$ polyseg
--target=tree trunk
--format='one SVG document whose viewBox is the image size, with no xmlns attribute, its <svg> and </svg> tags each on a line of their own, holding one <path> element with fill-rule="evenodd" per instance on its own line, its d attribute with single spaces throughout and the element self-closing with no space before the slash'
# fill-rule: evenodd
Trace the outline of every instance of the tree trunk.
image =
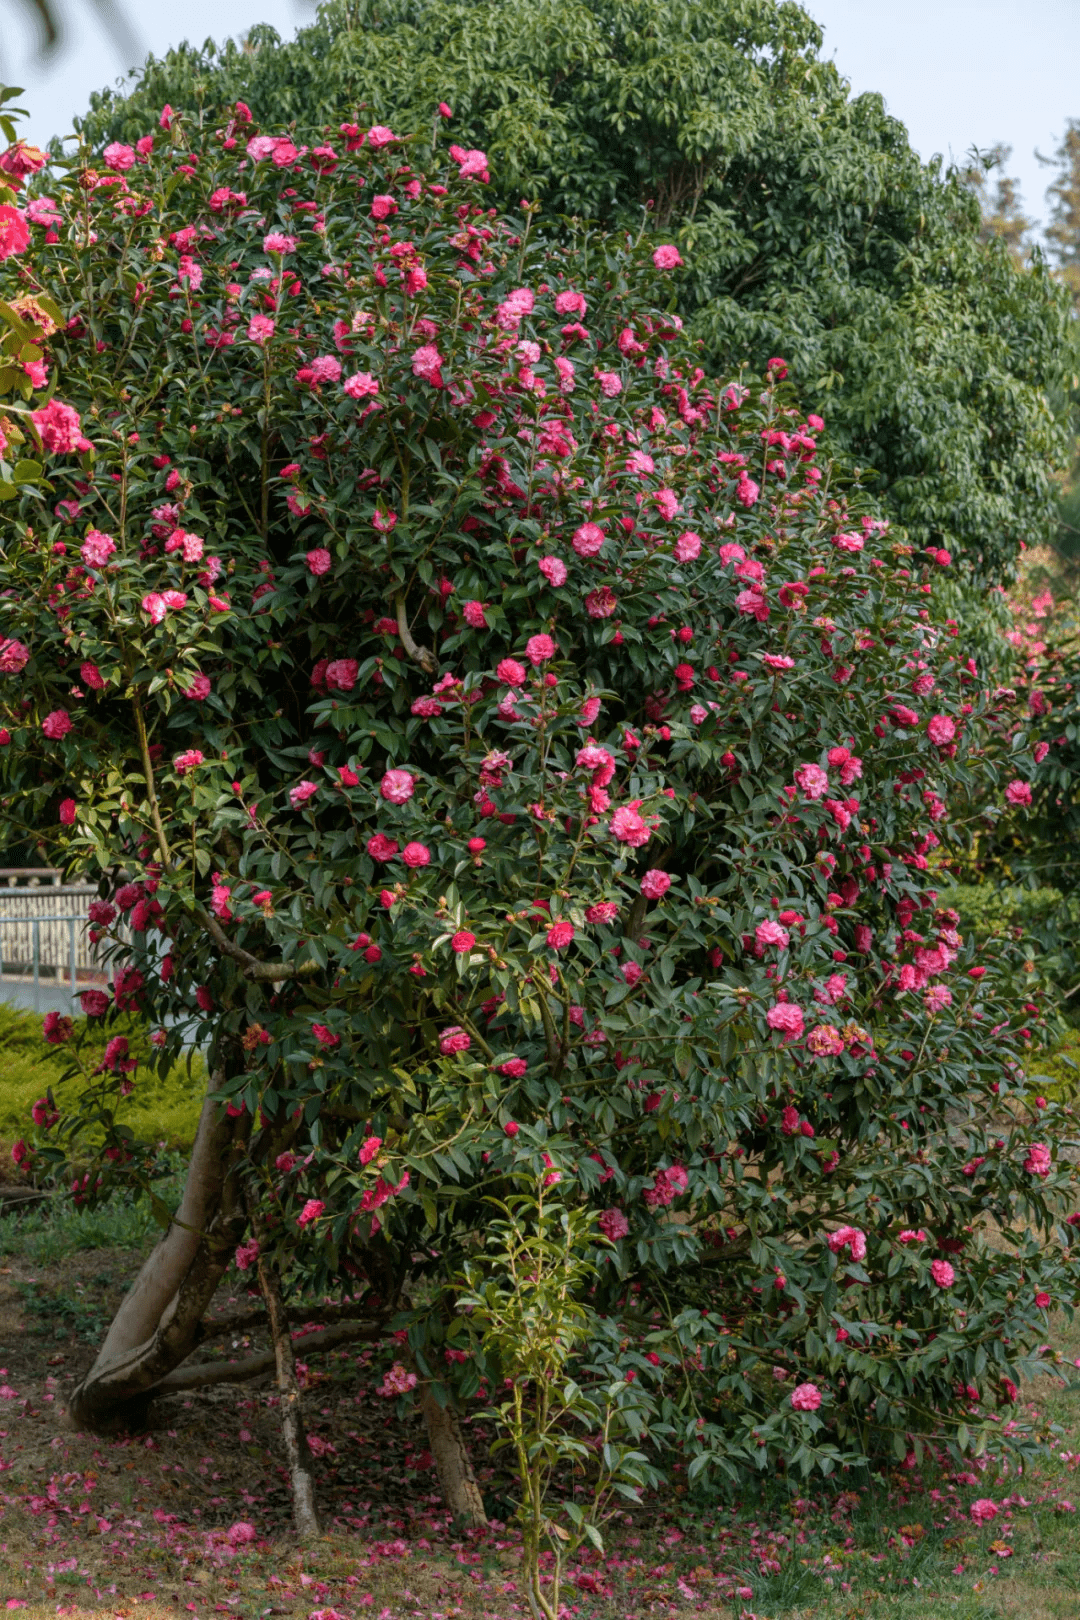
<svg viewBox="0 0 1080 1620">
<path fill-rule="evenodd" d="M 488 1524 L 481 1494 L 457 1412 L 451 1405 L 440 1407 L 429 1382 L 424 1387 L 421 1405 L 437 1475 L 445 1503 L 457 1522 L 472 1528 L 481 1528 Z"/>
<path fill-rule="evenodd" d="M 294 1523 L 298 1537 L 305 1542 L 317 1538 L 321 1532 L 311 1465 L 311 1452 L 307 1441 L 302 1412 L 302 1399 L 289 1325 L 278 1275 L 270 1259 L 264 1252 L 265 1228 L 258 1219 L 253 1204 L 249 1206 L 254 1230 L 260 1241 L 258 1276 L 266 1303 L 274 1346 L 282 1430 L 293 1502 Z"/>
<path fill-rule="evenodd" d="M 140 1422 L 158 1382 L 189 1355 L 202 1337 L 202 1319 L 246 1225 L 238 1170 L 252 1123 L 246 1115 L 230 1118 L 216 1097 L 224 1076 L 219 1069 L 209 1079 L 180 1207 L 141 1270 L 117 1312 L 93 1366 L 71 1394 L 67 1415 L 73 1427 L 107 1430 Z"/>
</svg>

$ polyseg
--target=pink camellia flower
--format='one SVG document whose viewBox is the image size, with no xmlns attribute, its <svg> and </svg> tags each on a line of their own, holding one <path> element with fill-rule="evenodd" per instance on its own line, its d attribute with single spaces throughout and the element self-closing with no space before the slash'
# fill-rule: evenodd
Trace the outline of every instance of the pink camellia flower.
<svg viewBox="0 0 1080 1620">
<path fill-rule="evenodd" d="M 1005 795 L 1007 803 L 1013 806 L 1030 806 L 1032 802 L 1032 790 L 1029 784 L 1020 779 L 1015 779 L 1006 786 Z"/>
<path fill-rule="evenodd" d="M 786 1002 L 778 1002 L 769 1008 L 766 1015 L 767 1024 L 775 1031 L 784 1033 L 785 1041 L 795 1040 L 803 1034 L 804 1024 L 804 1016 L 801 1008 L 794 1003 Z"/>
<path fill-rule="evenodd" d="M 52 740 L 60 740 L 72 730 L 73 724 L 69 714 L 64 709 L 57 709 L 48 713 L 42 722 L 42 730 L 45 736 Z"/>
<path fill-rule="evenodd" d="M 0 641 L 0 674 L 16 674 L 21 672 L 27 663 L 30 657 L 29 649 L 19 640 L 12 638 L 6 638 Z"/>
<path fill-rule="evenodd" d="M 109 535 L 95 529 L 91 529 L 81 547 L 80 552 L 84 563 L 89 567 L 99 568 L 104 566 L 117 548 L 115 540 Z"/>
<path fill-rule="evenodd" d="M 605 901 L 594 904 L 585 911 L 586 921 L 592 924 L 608 924 L 618 915 L 619 909 L 618 903 L 613 901 Z"/>
<path fill-rule="evenodd" d="M 34 1122 L 40 1129 L 51 1130 L 59 1120 L 59 1112 L 49 1103 L 48 1098 L 44 1097 L 36 1100 L 31 1109 L 31 1115 Z M 60 1023 L 67 1026 L 67 1033 L 52 1038 L 54 1042 L 67 1040 L 73 1032 L 73 1021 L 69 1018 L 61 1018 L 59 1014 L 52 1014 Z M 45 1039 L 50 1041 L 50 1036 L 46 1033 Z"/>
<path fill-rule="evenodd" d="M 399 848 L 398 841 L 380 832 L 370 837 L 366 846 L 368 854 L 375 860 L 382 862 L 390 860 L 398 853 Z"/>
<path fill-rule="evenodd" d="M 409 1393 L 417 1384 L 417 1374 L 407 1369 L 398 1361 L 385 1374 L 378 1393 L 388 1398 Z"/>
<path fill-rule="evenodd" d="M 0 261 L 25 252 L 30 245 L 31 231 L 22 212 L 17 208 L 8 204 L 0 204 Z"/>
<path fill-rule="evenodd" d="M 451 938 L 450 942 L 452 950 L 458 954 L 465 954 L 471 951 L 476 943 L 476 935 L 468 930 L 458 930 Z"/>
<path fill-rule="evenodd" d="M 143 610 L 155 625 L 162 623 L 167 613 L 167 606 L 162 593 L 151 592 L 143 596 L 141 604 Z"/>
<path fill-rule="evenodd" d="M 827 1024 L 819 1024 L 810 1030 L 806 1039 L 807 1050 L 815 1057 L 833 1057 L 841 1055 L 844 1050 L 844 1038 L 834 1026 Z"/>
<path fill-rule="evenodd" d="M 310 1199 L 305 1204 L 300 1214 L 297 1218 L 297 1223 L 302 1229 L 317 1220 L 324 1213 L 325 1205 L 323 1201 L 315 1199 Z"/>
<path fill-rule="evenodd" d="M 212 689 L 209 677 L 200 673 L 194 677 L 190 685 L 184 689 L 183 694 L 186 698 L 196 701 L 203 701 L 209 696 Z"/>
<path fill-rule="evenodd" d="M 555 657 L 558 650 L 556 644 L 550 635 L 542 633 L 531 636 L 526 644 L 526 655 L 533 666 L 537 667 L 543 663 Z"/>
<path fill-rule="evenodd" d="M 519 661 L 509 658 L 500 661 L 496 668 L 496 675 L 500 682 L 513 688 L 519 688 L 524 685 L 527 675 L 525 667 Z"/>
<path fill-rule="evenodd" d="M 584 598 L 586 610 L 591 619 L 600 620 L 611 617 L 615 612 L 618 606 L 618 599 L 612 589 L 607 586 L 601 586 L 588 593 Z"/>
<path fill-rule="evenodd" d="M 295 252 L 298 240 L 293 236 L 274 230 L 263 237 L 263 250 L 268 254 L 278 254 L 283 255 Z"/>
<path fill-rule="evenodd" d="M 464 603 L 462 609 L 462 616 L 467 624 L 472 628 L 477 629 L 487 628 L 487 623 L 485 615 L 484 604 L 475 600 L 471 600 Z"/>
<path fill-rule="evenodd" d="M 1048 1176 L 1052 1168 L 1051 1152 L 1047 1145 L 1039 1143 L 1033 1143 L 1029 1147 L 1023 1167 L 1026 1172 L 1041 1178 Z"/>
<path fill-rule="evenodd" d="M 927 733 L 931 742 L 938 746 L 944 746 L 954 741 L 956 734 L 956 723 L 949 717 L 941 714 L 932 716 L 927 725 Z"/>
<path fill-rule="evenodd" d="M 602 548 L 606 537 L 602 528 L 595 523 L 587 522 L 579 527 L 574 534 L 572 542 L 573 548 L 580 557 L 591 557 L 597 555 Z"/>
<path fill-rule="evenodd" d="M 663 897 L 670 887 L 672 881 L 669 874 L 659 869 L 648 869 L 641 880 L 641 893 L 649 899 L 657 900 Z"/>
<path fill-rule="evenodd" d="M 574 927 L 568 920 L 558 920 L 546 932 L 546 944 L 553 949 L 562 949 L 574 939 Z"/>
<path fill-rule="evenodd" d="M 443 381 L 440 369 L 444 361 L 435 344 L 426 344 L 415 350 L 412 359 L 412 369 L 413 375 L 435 387 L 443 387 Z"/>
<path fill-rule="evenodd" d="M 656 248 L 652 256 L 654 266 L 662 271 L 680 267 L 684 262 L 678 250 L 674 245 L 666 244 Z"/>
<path fill-rule="evenodd" d="M 413 841 L 406 844 L 402 852 L 402 859 L 405 864 L 412 869 L 420 869 L 430 864 L 430 852 L 427 846 L 422 843 Z"/>
<path fill-rule="evenodd" d="M 567 566 L 559 557 L 548 555 L 541 558 L 538 565 L 541 573 L 553 588 L 559 588 L 565 583 L 567 576 Z"/>
<path fill-rule="evenodd" d="M 237 1269 L 242 1272 L 248 1271 L 257 1260 L 261 1249 L 258 1239 L 250 1238 L 236 1248 L 234 1258 Z"/>
<path fill-rule="evenodd" d="M 81 432 L 79 413 L 72 407 L 54 399 L 46 405 L 31 413 L 31 419 L 46 450 L 52 453 L 70 453 L 80 448 L 85 441 Z M 3 224 L 3 208 L 0 206 L 0 258 L 2 258 Z"/>
<path fill-rule="evenodd" d="M 187 771 L 195 768 L 204 763 L 204 755 L 199 749 L 192 749 L 183 752 L 174 758 L 174 767 L 179 775 L 184 775 Z"/>
<path fill-rule="evenodd" d="M 471 1047 L 471 1038 L 466 1031 L 459 1026 L 450 1026 L 439 1033 L 439 1047 L 442 1054 L 447 1056 L 466 1051 Z"/>
<path fill-rule="evenodd" d="M 990 1499 L 976 1499 L 970 1506 L 969 1511 L 971 1519 L 977 1523 L 985 1523 L 994 1519 L 997 1515 L 999 1510 L 997 1505 Z"/>
<path fill-rule="evenodd" d="M 387 802 L 398 805 L 404 804 L 412 798 L 415 787 L 415 779 L 408 771 L 401 769 L 391 769 L 386 771 L 380 783 L 380 794 Z"/>
<path fill-rule="evenodd" d="M 111 1004 L 110 998 L 106 992 L 98 990 L 90 990 L 78 993 L 84 1015 L 89 1018 L 94 1017 L 103 1017 L 109 1010 Z"/>
<path fill-rule="evenodd" d="M 67 826 L 73 825 L 77 815 L 77 805 L 75 800 L 71 798 L 65 798 L 60 804 L 58 813 L 61 824 Z"/>
<path fill-rule="evenodd" d="M 757 945 L 765 947 L 773 946 L 780 949 L 785 949 L 789 946 L 790 936 L 788 930 L 778 923 L 770 919 L 766 919 L 757 925 L 755 931 L 755 940 Z"/>
<path fill-rule="evenodd" d="M 43 1022 L 43 1037 L 48 1044 L 62 1044 L 72 1037 L 73 1027 L 71 1019 L 62 1015 L 57 1011 L 50 1011 L 45 1016 Z"/>
<path fill-rule="evenodd" d="M 226 1533 L 226 1538 L 230 1546 L 235 1547 L 255 1541 L 257 1533 L 254 1527 L 249 1522 L 241 1521 L 232 1525 Z"/>
<path fill-rule="evenodd" d="M 122 143 L 114 141 L 105 147 L 103 153 L 103 159 L 106 166 L 115 172 L 123 173 L 133 167 L 137 160 L 137 154 L 133 148 Z"/>
<path fill-rule="evenodd" d="M 485 153 L 478 149 L 463 150 L 456 146 L 450 146 L 450 155 L 459 165 L 460 178 L 475 178 L 485 184 L 489 181 L 488 159 Z"/>
<path fill-rule="evenodd" d="M 358 675 L 359 664 L 356 659 L 347 658 L 331 660 L 326 666 L 325 677 L 327 688 L 332 691 L 350 692 L 354 689 Z"/>
<path fill-rule="evenodd" d="M 927 989 L 924 998 L 924 1004 L 928 1012 L 933 1015 L 950 1006 L 952 1002 L 952 993 L 948 988 L 942 985 L 933 985 Z"/>
<path fill-rule="evenodd" d="M 312 1031 L 319 1046 L 328 1049 L 337 1048 L 341 1043 L 341 1037 L 324 1024 L 318 1023 L 312 1023 Z"/>
<path fill-rule="evenodd" d="M 820 799 L 828 789 L 829 783 L 827 772 L 815 763 L 805 763 L 796 768 L 794 775 L 795 782 L 807 798 L 813 800 Z"/>
<path fill-rule="evenodd" d="M 897 1241 L 906 1246 L 912 1243 L 917 1243 L 926 1242 L 928 1238 L 928 1234 L 925 1230 L 921 1229 L 904 1229 L 898 1235 Z"/>
<path fill-rule="evenodd" d="M 797 1411 L 813 1412 L 819 1409 L 822 1403 L 822 1395 L 817 1386 L 811 1382 L 805 1382 L 795 1387 L 790 1396 L 790 1405 Z"/>
<path fill-rule="evenodd" d="M 507 1078 L 514 1079 L 520 1079 L 527 1073 L 528 1065 L 524 1059 L 512 1058 L 497 1066 L 496 1072 Z"/>
<path fill-rule="evenodd" d="M 382 1144 L 382 1139 L 376 1136 L 371 1136 L 365 1140 L 359 1151 L 359 1160 L 362 1165 L 367 1165 L 375 1158 Z"/>
<path fill-rule="evenodd" d="M 379 393 L 380 387 L 379 383 L 370 373 L 359 372 L 347 378 L 343 384 L 343 391 L 350 397 L 356 400 L 369 397 L 373 397 Z"/>
<path fill-rule="evenodd" d="M 626 1236 L 629 1232 L 629 1222 L 623 1211 L 617 1208 L 610 1208 L 603 1211 L 600 1215 L 597 1222 L 598 1228 L 609 1241 L 614 1242 Z"/>
<path fill-rule="evenodd" d="M 1042 1309 L 1049 1309 L 1052 1303 L 1051 1294 L 1039 1290 L 1034 1297 L 1034 1302 L 1037 1308 Z"/>
<path fill-rule="evenodd" d="M 938 1259 L 931 1262 L 930 1271 L 936 1285 L 943 1290 L 952 1287 L 955 1280 L 955 1272 L 953 1266 L 947 1261 Z"/>
<path fill-rule="evenodd" d="M 377 221 L 381 221 L 391 217 L 399 211 L 399 206 L 395 198 L 390 194 L 377 194 L 372 198 L 371 209 L 371 217 Z"/>
<path fill-rule="evenodd" d="M 677 540 L 674 549 L 675 559 L 681 563 L 696 560 L 701 551 L 702 543 L 700 536 L 695 531 L 685 531 Z"/>
<path fill-rule="evenodd" d="M 318 785 L 310 780 L 303 780 L 289 791 L 289 797 L 290 803 L 294 809 L 299 808 L 314 796 L 318 790 Z"/>
<path fill-rule="evenodd" d="M 650 839 L 651 831 L 637 810 L 631 807 L 620 807 L 613 812 L 610 822 L 610 831 L 617 841 L 626 843 L 634 848 L 642 847 Z"/>
<path fill-rule="evenodd" d="M 853 1261 L 860 1262 L 865 1259 L 867 1251 L 866 1235 L 861 1229 L 845 1224 L 828 1235 L 827 1242 L 828 1249 L 835 1254 L 840 1254 L 844 1249 L 848 1250 Z"/>
<path fill-rule="evenodd" d="M 247 336 L 249 340 L 261 346 L 268 342 L 275 332 L 275 321 L 270 317 L 260 314 L 256 314 L 251 319 L 247 328 Z"/>
<path fill-rule="evenodd" d="M 306 552 L 306 562 L 310 573 L 317 577 L 326 574 L 332 566 L 332 556 L 328 549 L 319 547 Z"/>
</svg>

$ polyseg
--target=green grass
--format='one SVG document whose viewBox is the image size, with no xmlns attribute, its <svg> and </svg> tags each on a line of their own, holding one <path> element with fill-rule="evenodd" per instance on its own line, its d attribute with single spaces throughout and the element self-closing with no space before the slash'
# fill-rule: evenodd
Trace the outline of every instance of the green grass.
<svg viewBox="0 0 1080 1620">
<path fill-rule="evenodd" d="M 120 1249 L 136 1252 L 149 1243 L 159 1229 L 147 1198 L 116 1197 L 95 1209 L 78 1209 L 62 1194 L 32 1208 L 0 1215 L 0 1257 L 15 1256 L 37 1266 L 50 1266 L 76 1253 L 101 1249 Z M 171 1211 L 179 1204 L 183 1171 L 176 1169 L 166 1177 L 155 1182 L 154 1192 Z"/>
<path fill-rule="evenodd" d="M 48 1046 L 42 1038 L 42 1020 L 37 1016 L 0 1003 L 0 1137 L 9 1141 L 30 1133 L 30 1107 L 51 1088 L 61 1107 L 66 1093 L 79 1083 L 60 1079 L 71 1063 L 71 1046 Z M 135 1091 L 124 1103 L 121 1117 L 139 1139 L 179 1147 L 189 1146 L 194 1137 L 205 1084 L 205 1065 L 200 1053 L 191 1053 L 189 1062 L 177 1063 L 163 1076 L 141 1066 L 135 1077 Z M 91 1069 L 99 1061 L 107 1039 L 116 1034 L 126 1034 L 133 1054 L 144 1062 L 150 1055 L 147 1026 L 141 1020 L 129 1018 L 110 1021 L 107 1028 L 89 1028 L 83 1020 L 76 1020 L 76 1040 L 84 1041 L 83 1060 Z"/>
</svg>

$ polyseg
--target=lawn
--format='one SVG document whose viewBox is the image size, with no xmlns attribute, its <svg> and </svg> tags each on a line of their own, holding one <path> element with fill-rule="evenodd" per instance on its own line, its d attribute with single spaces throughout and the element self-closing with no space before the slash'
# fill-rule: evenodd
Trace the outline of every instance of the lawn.
<svg viewBox="0 0 1080 1620">
<path fill-rule="evenodd" d="M 369 1350 L 341 1350 L 308 1369 L 308 1408 L 327 1534 L 302 1550 L 293 1537 L 271 1381 L 171 1397 L 154 1409 L 146 1433 L 109 1438 L 73 1433 L 62 1424 L 64 1395 L 89 1360 L 104 1324 L 154 1235 L 146 1206 L 119 1202 L 95 1214 L 55 1205 L 0 1219 L 0 1601 L 31 1616 L 88 1610 L 122 1616 L 195 1615 L 358 1617 L 504 1620 L 525 1613 L 505 1484 L 489 1466 L 481 1472 L 494 1522 L 486 1534 L 457 1535 L 442 1507 L 421 1430 L 378 1394 Z M 1080 1559 L 1073 1493 L 1080 1497 L 1080 1405 L 1055 1377 L 1025 1390 L 1020 1419 L 1051 1418 L 1060 1428 L 1051 1453 L 1021 1476 L 988 1462 L 960 1475 L 898 1470 L 865 1490 L 763 1482 L 722 1503 L 697 1500 L 679 1481 L 610 1530 L 606 1556 L 579 1562 L 567 1614 L 593 1620 L 680 1613 L 779 1620 L 936 1620 L 947 1613 L 968 1620 L 1072 1620 L 1080 1610 Z M 238 1357 L 261 1340 L 247 1334 L 208 1340 L 211 1353 Z M 1061 1321 L 1054 1342 L 1070 1360 L 1080 1353 L 1080 1334 Z M 973 1522 L 969 1505 L 980 1498 L 997 1506 L 991 1522 Z M 220 1299 L 222 1313 L 244 1307 L 242 1296 Z M 472 1440 L 479 1461 L 487 1449 L 479 1424 Z"/>
</svg>

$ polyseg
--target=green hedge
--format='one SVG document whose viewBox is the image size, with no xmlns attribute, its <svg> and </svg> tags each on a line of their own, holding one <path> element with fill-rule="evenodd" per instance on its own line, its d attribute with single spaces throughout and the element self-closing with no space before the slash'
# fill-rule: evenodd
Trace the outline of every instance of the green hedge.
<svg viewBox="0 0 1080 1620">
<path fill-rule="evenodd" d="M 199 1053 L 191 1054 L 190 1063 L 175 1064 L 163 1077 L 142 1064 L 150 1055 L 147 1027 L 136 1019 L 111 1021 L 107 1031 L 96 1029 L 84 1052 L 84 1061 L 99 1061 L 107 1038 L 119 1033 L 127 1035 L 132 1053 L 140 1059 L 133 1093 L 127 1100 L 123 1118 L 139 1139 L 184 1148 L 193 1141 L 205 1084 L 205 1065 Z M 0 1003 L 0 1137 L 9 1142 L 31 1131 L 30 1108 L 51 1086 L 58 1103 L 63 1104 L 64 1088 L 59 1079 L 71 1062 L 67 1047 L 47 1045 L 42 1038 L 42 1018 Z"/>
</svg>

